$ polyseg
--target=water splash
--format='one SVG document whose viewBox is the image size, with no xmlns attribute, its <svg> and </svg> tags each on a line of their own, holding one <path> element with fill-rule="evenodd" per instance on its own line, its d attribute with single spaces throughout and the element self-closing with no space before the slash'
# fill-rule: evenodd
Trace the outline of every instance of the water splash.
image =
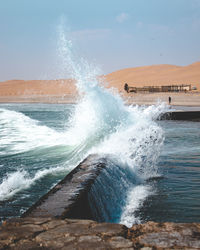
<svg viewBox="0 0 200 250">
<path fill-rule="evenodd" d="M 76 86 L 80 93 L 84 92 L 84 96 L 81 102 L 77 106 L 72 122 L 73 134 L 77 133 L 78 138 L 82 138 L 83 144 L 87 145 L 88 153 L 96 153 L 110 155 L 115 163 L 108 166 L 107 173 L 96 182 L 89 195 L 90 203 L 95 214 L 96 219 L 103 221 L 122 222 L 128 226 L 141 220 L 135 216 L 135 213 L 142 204 L 146 197 L 152 193 L 147 185 L 145 185 L 145 180 L 158 175 L 157 161 L 164 139 L 163 130 L 157 125 L 156 120 L 160 114 L 164 113 L 168 108 L 165 104 L 161 103 L 148 107 L 126 106 L 120 96 L 110 91 L 105 89 L 101 86 L 96 73 L 98 71 L 93 69 L 87 62 L 81 59 L 77 65 L 75 57 L 72 53 L 71 43 L 67 50 L 63 50 L 62 56 L 67 52 L 66 58 L 68 63 L 70 62 L 72 72 L 77 81 Z M 66 38 L 60 29 L 62 41 L 62 45 L 67 44 Z M 128 177 L 129 173 L 133 173 L 129 176 L 134 176 L 131 181 Z M 76 143 L 81 139 L 75 140 Z"/>
<path fill-rule="evenodd" d="M 0 200 L 6 199 L 29 187 L 48 174 L 58 173 L 65 170 L 66 173 L 91 153 L 96 153 L 108 155 L 114 163 L 108 166 L 106 177 L 99 180 L 94 186 L 91 192 L 90 200 L 92 205 L 97 207 L 96 213 L 101 219 L 119 222 L 129 225 L 140 220 L 134 214 L 136 210 L 140 207 L 145 199 L 151 192 L 149 188 L 145 185 L 145 180 L 158 174 L 157 161 L 164 138 L 162 129 L 157 125 L 156 120 L 160 114 L 165 112 L 167 108 L 164 104 L 160 104 L 148 107 L 126 106 L 122 98 L 111 90 L 105 89 L 102 85 L 99 79 L 99 70 L 83 59 L 73 53 L 72 43 L 67 38 L 62 26 L 58 27 L 59 41 L 59 54 L 62 60 L 62 67 L 68 72 L 70 72 L 69 77 L 76 79 L 76 86 L 80 97 L 80 101 L 76 106 L 73 114 L 70 119 L 67 130 L 63 132 L 56 131 L 40 124 L 36 121 L 18 112 L 4 110 L 0 110 L 0 125 L 3 129 L 0 132 L 3 138 L 0 142 L 0 150 L 6 154 L 10 154 L 45 148 L 53 154 L 52 150 L 55 146 L 64 147 L 65 163 L 60 167 L 53 167 L 49 169 L 37 170 L 32 176 L 26 172 L 19 170 L 6 176 L 2 181 L 0 185 Z M 117 214 L 113 210 L 113 208 L 118 208 Z M 113 188 L 108 189 L 108 185 Z M 108 193 L 112 191 L 112 195 Z"/>
<path fill-rule="evenodd" d="M 159 176 L 157 162 L 164 139 L 163 131 L 157 124 L 155 119 L 159 116 L 161 109 L 162 111 L 166 108 L 164 104 L 148 108 L 140 107 L 126 107 L 129 111 L 129 124 L 122 123 L 115 133 L 111 133 L 105 140 L 96 147 L 91 150 L 91 153 L 105 154 L 110 158 L 111 162 L 105 171 L 104 175 L 97 179 L 89 194 L 90 205 L 95 217 L 99 221 L 119 222 L 127 226 L 131 226 L 132 224 L 141 222 L 140 216 L 137 212 L 147 197 L 155 192 L 146 182 L 150 178 Z"/>
</svg>

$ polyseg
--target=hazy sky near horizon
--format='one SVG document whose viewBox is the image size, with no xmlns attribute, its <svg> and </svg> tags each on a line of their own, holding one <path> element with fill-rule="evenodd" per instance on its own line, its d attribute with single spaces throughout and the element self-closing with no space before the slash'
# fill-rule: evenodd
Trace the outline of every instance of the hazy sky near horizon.
<svg viewBox="0 0 200 250">
<path fill-rule="evenodd" d="M 12 79 L 46 79 L 67 78 L 67 74 L 61 72 L 62 65 L 59 65 L 57 52 L 58 40 L 57 28 L 61 19 L 65 18 L 65 27 L 67 38 L 74 42 L 76 53 L 85 58 L 89 61 L 99 66 L 104 74 L 123 68 L 157 64 L 166 64 L 187 65 L 200 60 L 200 0 L 84 0 L 0 0 L 0 81 Z"/>
</svg>

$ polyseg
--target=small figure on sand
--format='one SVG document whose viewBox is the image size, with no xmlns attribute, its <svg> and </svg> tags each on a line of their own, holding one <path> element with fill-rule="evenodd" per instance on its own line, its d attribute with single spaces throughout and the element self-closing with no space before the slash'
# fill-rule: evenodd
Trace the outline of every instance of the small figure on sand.
<svg viewBox="0 0 200 250">
<path fill-rule="evenodd" d="M 127 83 L 125 83 L 124 88 L 124 89 L 128 94 L 129 90 L 129 87 Z"/>
<path fill-rule="evenodd" d="M 169 100 L 169 106 L 171 103 L 171 97 L 169 95 L 168 102 Z"/>
</svg>

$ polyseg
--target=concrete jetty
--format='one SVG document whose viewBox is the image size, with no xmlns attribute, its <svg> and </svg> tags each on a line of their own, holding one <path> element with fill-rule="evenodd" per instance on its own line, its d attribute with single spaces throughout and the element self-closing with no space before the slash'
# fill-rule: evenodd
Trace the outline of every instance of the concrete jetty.
<svg viewBox="0 0 200 250">
<path fill-rule="evenodd" d="M 92 185 L 102 170 L 106 165 L 106 159 L 94 154 L 89 156 L 82 162 L 73 170 L 61 181 L 55 186 L 46 194 L 43 196 L 21 216 L 24 217 L 30 216 L 34 217 L 52 217 L 61 218 L 90 219 L 94 219 L 88 203 L 88 199 L 87 195 Z"/>
<path fill-rule="evenodd" d="M 200 111 L 195 111 L 179 110 L 173 110 L 175 111 L 168 112 L 164 114 L 159 118 L 162 120 L 175 120 L 196 121 L 200 121 Z"/>
</svg>

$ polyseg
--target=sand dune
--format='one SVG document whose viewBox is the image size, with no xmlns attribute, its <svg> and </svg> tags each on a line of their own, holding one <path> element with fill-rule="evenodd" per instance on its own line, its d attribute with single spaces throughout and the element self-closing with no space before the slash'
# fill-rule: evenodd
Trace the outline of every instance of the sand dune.
<svg viewBox="0 0 200 250">
<path fill-rule="evenodd" d="M 197 87 L 198 91 L 200 91 L 200 61 L 195 63 L 187 66 L 161 65 L 157 65 L 140 67 L 123 69 L 109 74 L 103 77 L 108 83 L 108 87 L 113 87 L 125 95 L 127 95 L 123 88 L 125 83 L 128 83 L 128 85 L 137 87 L 148 86 L 180 84 L 190 84 Z M 13 80 L 2 82 L 0 82 L 0 102 L 11 101 L 26 101 L 31 100 L 40 101 L 44 100 L 46 103 L 47 97 L 55 98 L 57 103 L 60 97 L 73 97 L 77 95 L 77 92 L 73 80 L 68 79 L 66 80 L 31 80 L 27 81 L 21 80 Z"/>
<path fill-rule="evenodd" d="M 21 80 L 13 80 L 2 82 L 0 82 L 0 96 L 22 96 L 41 95 L 63 95 L 74 94 L 76 93 L 76 89 L 74 83 L 74 81 L 70 79 L 66 79 L 68 80 L 31 80 L 27 81 Z"/>
<path fill-rule="evenodd" d="M 190 84 L 197 87 L 198 91 L 200 90 L 200 61 L 195 63 L 188 66 L 161 65 L 157 65 L 141 67 L 124 69 L 111 73 L 106 76 L 107 81 L 110 83 L 110 86 L 114 86 L 120 90 L 123 90 L 124 83 L 128 83 L 128 85 L 137 87 L 148 86 L 168 85 L 177 84 Z"/>
</svg>

